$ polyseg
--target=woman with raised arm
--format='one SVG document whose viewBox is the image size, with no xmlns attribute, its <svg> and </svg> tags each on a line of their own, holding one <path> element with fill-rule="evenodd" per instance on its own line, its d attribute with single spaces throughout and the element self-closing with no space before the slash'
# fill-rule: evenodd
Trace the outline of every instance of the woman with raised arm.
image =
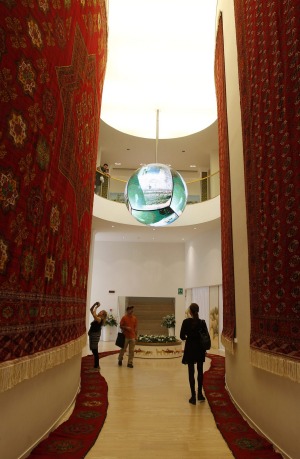
<svg viewBox="0 0 300 459">
<path fill-rule="evenodd" d="M 182 363 L 188 365 L 188 373 L 191 392 L 191 398 L 189 399 L 189 403 L 196 405 L 195 373 L 195 369 L 194 365 L 197 364 L 198 395 L 198 401 L 203 402 L 206 400 L 202 393 L 203 375 L 203 364 L 205 360 L 205 354 L 206 352 L 203 348 L 201 342 L 200 333 L 207 328 L 205 320 L 201 320 L 199 317 L 199 307 L 196 303 L 192 303 L 189 308 L 190 317 L 185 319 L 182 324 L 180 334 L 180 339 L 186 341 L 182 361 Z"/>
<path fill-rule="evenodd" d="M 89 346 L 94 356 L 94 369 L 100 369 L 99 362 L 98 344 L 100 340 L 102 326 L 105 324 L 107 313 L 105 310 L 101 310 L 98 314 L 97 312 L 97 308 L 100 307 L 100 303 L 96 302 L 91 306 L 90 311 L 94 319 L 91 323 L 90 328 L 88 333 L 89 339 Z"/>
</svg>

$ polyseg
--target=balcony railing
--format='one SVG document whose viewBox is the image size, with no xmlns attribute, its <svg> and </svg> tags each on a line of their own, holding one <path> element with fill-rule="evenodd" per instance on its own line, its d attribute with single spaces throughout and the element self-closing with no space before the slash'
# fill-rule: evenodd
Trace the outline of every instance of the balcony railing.
<svg viewBox="0 0 300 459">
<path fill-rule="evenodd" d="M 188 195 L 187 204 L 189 205 L 206 201 L 210 199 L 214 198 L 220 194 L 220 186 L 219 171 L 209 174 L 206 172 L 201 172 L 201 178 L 197 172 L 198 177 L 195 177 L 196 173 L 192 173 L 188 171 L 178 171 L 185 181 L 188 191 Z M 114 169 L 111 175 L 100 172 L 101 181 L 99 186 L 95 184 L 95 194 L 115 202 L 124 203 L 124 193 L 126 184 L 135 170 L 130 169 Z"/>
</svg>

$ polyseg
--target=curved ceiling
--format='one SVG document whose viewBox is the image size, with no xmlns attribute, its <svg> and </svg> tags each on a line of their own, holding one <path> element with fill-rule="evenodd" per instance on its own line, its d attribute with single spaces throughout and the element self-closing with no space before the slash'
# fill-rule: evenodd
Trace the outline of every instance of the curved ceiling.
<svg viewBox="0 0 300 459">
<path fill-rule="evenodd" d="M 108 19 L 108 58 L 102 100 L 101 119 L 107 124 L 124 133 L 145 138 L 156 138 L 158 130 L 158 139 L 167 139 L 188 136 L 204 129 L 213 123 L 217 117 L 214 82 L 214 57 L 216 0 L 140 0 L 109 0 Z M 157 130 L 157 111 L 159 111 L 159 129 Z"/>
<path fill-rule="evenodd" d="M 208 170 L 210 167 L 210 158 L 218 156 L 218 131 L 217 120 L 212 125 L 200 132 L 187 136 L 175 139 L 165 139 L 159 140 L 157 150 L 157 156 L 158 162 L 171 165 L 176 170 L 180 172 L 189 170 L 199 174 L 198 170 Z M 103 121 L 100 122 L 100 133 L 101 163 L 106 163 L 116 169 L 129 169 L 136 170 L 143 164 L 147 164 L 156 162 L 156 141 L 153 139 L 147 139 L 122 133 L 108 125 Z"/>
</svg>

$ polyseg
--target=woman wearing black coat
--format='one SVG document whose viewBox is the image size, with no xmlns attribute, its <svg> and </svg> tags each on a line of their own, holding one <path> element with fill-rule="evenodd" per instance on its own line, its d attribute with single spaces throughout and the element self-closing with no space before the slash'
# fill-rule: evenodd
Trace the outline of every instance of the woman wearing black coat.
<svg viewBox="0 0 300 459">
<path fill-rule="evenodd" d="M 188 365 L 189 382 L 191 391 L 191 398 L 189 399 L 189 403 L 196 405 L 195 375 L 195 369 L 194 365 L 197 364 L 198 394 L 198 399 L 200 402 L 204 402 L 205 398 L 202 393 L 203 375 L 203 364 L 205 360 L 205 350 L 202 348 L 200 338 L 200 332 L 208 329 L 207 328 L 205 320 L 199 319 L 199 307 L 196 303 L 192 303 L 189 308 L 191 317 L 184 320 L 181 327 L 180 335 L 180 339 L 186 341 L 182 361 L 182 363 Z"/>
<path fill-rule="evenodd" d="M 98 344 L 100 340 L 102 326 L 106 323 L 107 313 L 105 310 L 100 311 L 100 313 L 97 313 L 97 308 L 100 307 L 100 303 L 96 302 L 90 309 L 90 311 L 94 319 L 91 323 L 90 328 L 88 333 L 89 339 L 89 346 L 94 356 L 94 369 L 100 369 L 99 362 Z"/>
</svg>

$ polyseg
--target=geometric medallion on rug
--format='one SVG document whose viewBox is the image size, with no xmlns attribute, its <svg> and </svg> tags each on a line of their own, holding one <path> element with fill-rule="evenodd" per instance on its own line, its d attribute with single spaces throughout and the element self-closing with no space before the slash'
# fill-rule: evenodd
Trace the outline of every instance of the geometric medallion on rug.
<svg viewBox="0 0 300 459">
<path fill-rule="evenodd" d="M 249 425 L 243 418 L 232 402 L 228 393 L 225 387 L 225 357 L 209 354 L 207 355 L 211 360 L 211 366 L 209 370 L 204 373 L 203 387 L 217 426 L 233 455 L 237 459 L 277 459 L 282 458 L 281 454 L 275 452 L 271 443 L 252 429 Z"/>
<path fill-rule="evenodd" d="M 94 357 L 90 355 L 82 358 L 81 371 L 81 388 L 79 394 L 77 395 L 74 409 L 71 415 L 67 421 L 63 423 L 35 448 L 28 457 L 31 459 L 52 459 L 55 457 L 62 459 L 83 459 L 96 441 L 106 419 L 108 404 L 108 399 L 107 395 L 108 389 L 106 381 L 99 371 L 93 368 Z M 113 351 L 100 353 L 100 358 L 119 352 L 120 351 Z"/>
</svg>

